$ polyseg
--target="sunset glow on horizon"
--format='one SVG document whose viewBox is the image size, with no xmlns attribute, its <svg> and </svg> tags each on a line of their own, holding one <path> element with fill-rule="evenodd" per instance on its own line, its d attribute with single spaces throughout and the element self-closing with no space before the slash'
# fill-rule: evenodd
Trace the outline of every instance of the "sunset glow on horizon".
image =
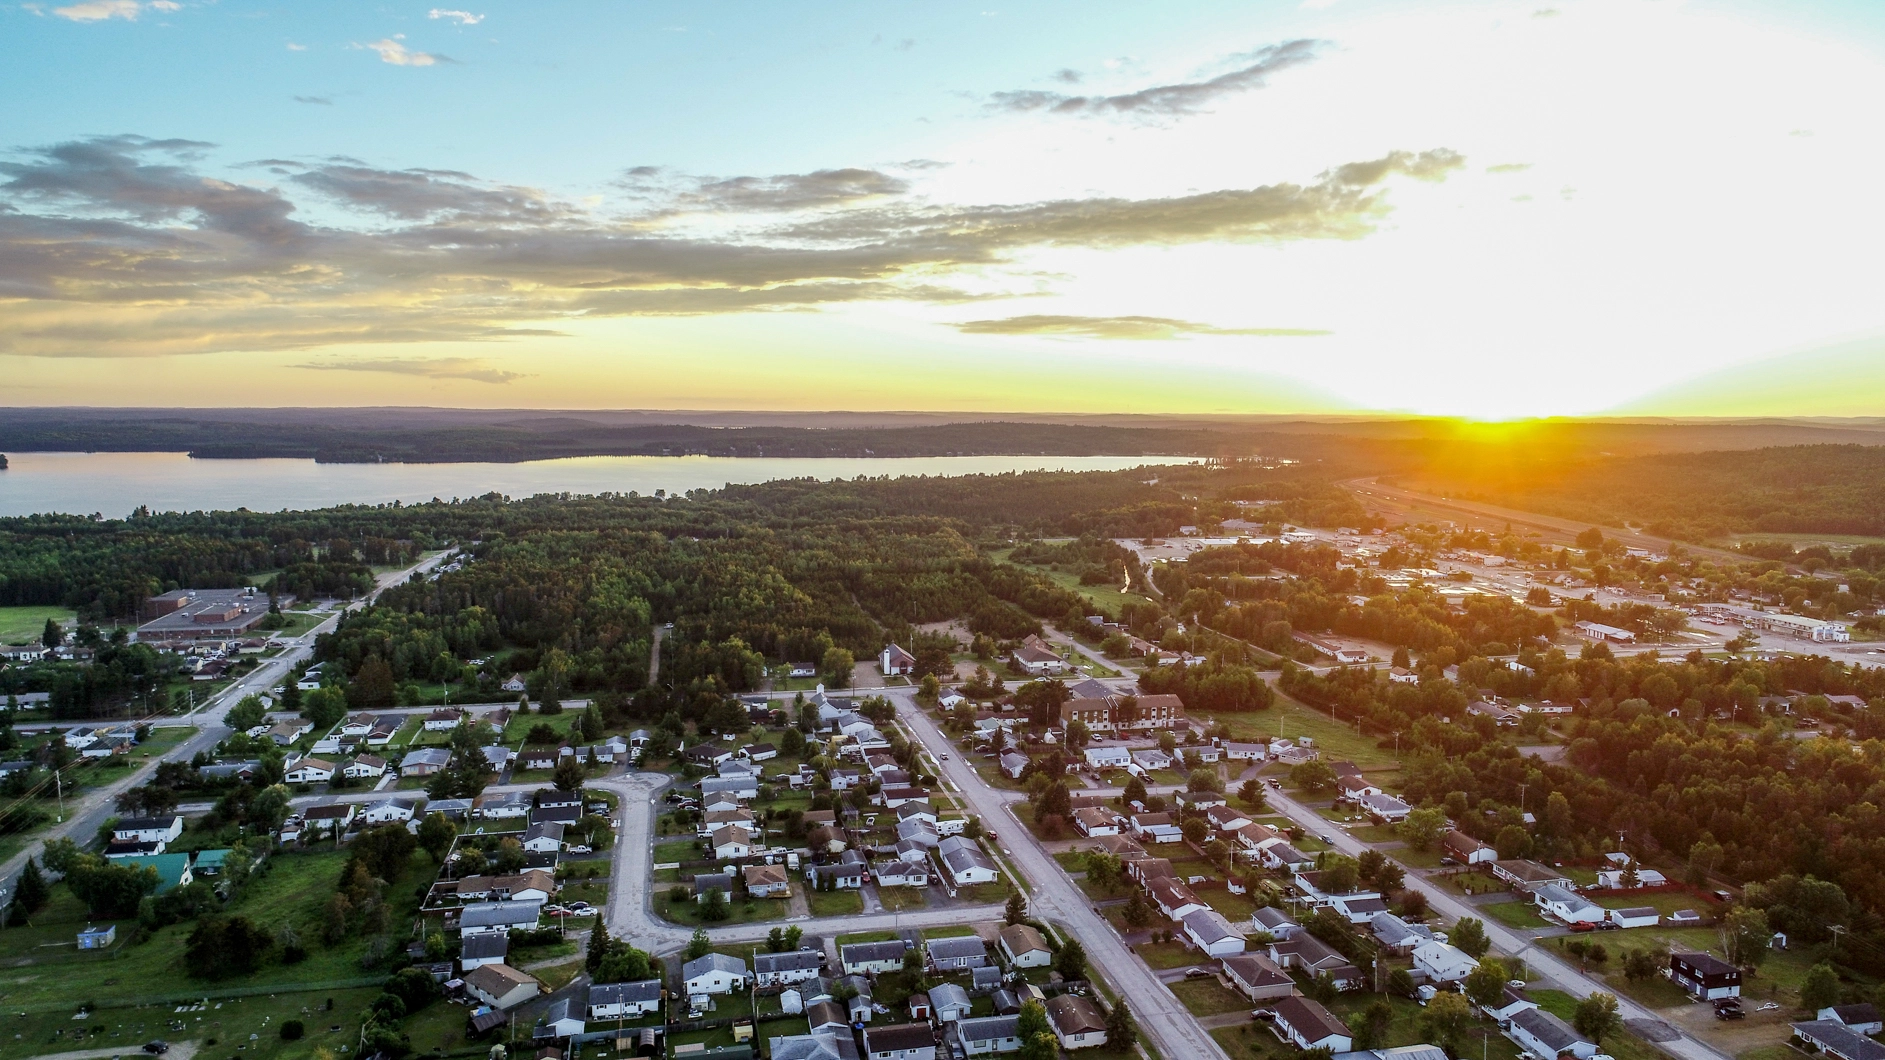
<svg viewBox="0 0 1885 1060">
<path fill-rule="evenodd" d="M 0 7 L 9 135 L 0 147 L 0 405 L 389 406 L 1222 414 L 1392 412 L 1498 421 L 1562 415 L 1868 415 L 1885 408 L 1885 300 L 1879 297 L 1885 210 L 1872 187 L 1884 164 L 1885 14 L 1876 5 L 1670 2 L 1213 4 L 1154 14 L 1134 5 L 1029 5 L 1020 9 L 487 4 L 463 11 L 393 6 L 57 1 Z"/>
</svg>

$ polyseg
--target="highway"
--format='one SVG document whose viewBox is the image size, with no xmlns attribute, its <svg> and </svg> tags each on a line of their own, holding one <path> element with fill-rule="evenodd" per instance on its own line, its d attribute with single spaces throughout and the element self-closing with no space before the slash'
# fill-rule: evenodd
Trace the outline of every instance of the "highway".
<svg viewBox="0 0 1885 1060">
<path fill-rule="evenodd" d="M 292 639 L 281 653 L 260 663 L 255 670 L 232 683 L 184 718 L 170 720 L 199 727 L 197 733 L 164 755 L 144 762 L 110 783 L 88 791 L 67 803 L 65 820 L 49 827 L 27 848 L 0 865 L 0 879 L 6 882 L 0 893 L 11 894 L 13 881 L 30 857 L 38 857 L 48 840 L 68 837 L 82 844 L 88 844 L 104 821 L 115 814 L 115 798 L 125 790 L 145 783 L 161 761 L 191 759 L 195 754 L 211 750 L 232 732 L 224 722 L 229 709 L 248 695 L 265 693 L 283 680 L 296 664 L 310 656 L 318 635 L 332 630 L 340 617 L 338 613 L 300 636 Z M 379 575 L 370 596 L 345 610 L 362 608 L 387 588 L 433 568 L 456 550 L 449 550 L 426 558 L 406 569 Z"/>
<path fill-rule="evenodd" d="M 1526 935 L 1506 927 L 1423 876 L 1419 869 L 1407 868 L 1405 885 L 1425 895 L 1431 910 L 1450 920 L 1471 916 L 1484 922 L 1486 935 L 1497 952 L 1524 959 L 1534 981 L 1581 998 L 1596 992 L 1614 993 L 1606 985 L 1589 977 Z M 1728 1060 L 1728 1055 L 1693 1037 L 1626 996 L 1617 995 L 1619 1014 L 1627 1021 L 1642 1021 L 1665 1027 L 1670 1040 L 1655 1042 L 1657 1047 L 1683 1060 Z M 1307 806 L 1283 792 L 1266 788 L 1265 794 L 1268 804 L 1312 834 L 1329 837 L 1337 850 L 1352 857 L 1371 846 L 1352 837 Z"/>
</svg>

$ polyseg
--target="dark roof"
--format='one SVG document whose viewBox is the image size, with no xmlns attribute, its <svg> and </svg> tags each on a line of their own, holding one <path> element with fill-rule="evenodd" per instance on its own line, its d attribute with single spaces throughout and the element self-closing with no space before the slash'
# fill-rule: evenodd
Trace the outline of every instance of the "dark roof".
<svg viewBox="0 0 1885 1060">
<path fill-rule="evenodd" d="M 1350 1036 L 1349 1027 L 1318 1003 L 1305 997 L 1291 996 L 1280 999 L 1274 1006 L 1278 1019 L 1286 1023 L 1307 1041 L 1316 1042 L 1330 1035 Z"/>
<path fill-rule="evenodd" d="M 926 1023 L 912 1023 L 866 1028 L 864 1034 L 867 1052 L 872 1053 L 918 1049 L 935 1045 L 935 1036 L 931 1026 Z"/>
<path fill-rule="evenodd" d="M 1738 970 L 1733 964 L 1706 953 L 1693 952 L 1671 954 L 1672 967 L 1679 962 L 1699 974 L 1708 976 L 1737 974 Z"/>
<path fill-rule="evenodd" d="M 1879 1021 L 1881 1017 L 1878 1008 L 1869 1002 L 1849 1005 L 1833 1006 L 1832 1010 L 1840 1022 L 1847 1024 L 1861 1024 Z"/>
<path fill-rule="evenodd" d="M 1094 1003 L 1084 997 L 1072 994 L 1062 994 L 1048 1000 L 1046 1007 L 1049 1021 L 1058 1033 L 1065 1035 L 1105 1030 L 1105 1023 L 1103 1017 Z"/>
<path fill-rule="evenodd" d="M 505 933 L 475 933 L 464 937 L 461 948 L 461 959 L 484 959 L 494 957 L 502 958 L 506 955 L 508 946 L 508 937 Z"/>
<path fill-rule="evenodd" d="M 840 947 L 840 956 L 844 963 L 868 962 L 886 960 L 901 960 L 908 944 L 900 940 L 886 941 L 848 944 Z"/>
<path fill-rule="evenodd" d="M 659 1000 L 663 984 L 657 978 L 631 982 L 607 984 L 593 984 L 588 989 L 588 1005 L 592 1007 L 602 1005 L 655 1001 Z"/>
<path fill-rule="evenodd" d="M 939 938 L 929 940 L 926 948 L 931 959 L 943 959 L 982 956 L 986 955 L 985 945 L 979 937 L 973 936 Z"/>
<path fill-rule="evenodd" d="M 1556 1052 L 1564 1051 L 1574 1044 L 1585 1040 L 1575 1029 L 1556 1016 L 1540 1008 L 1531 1008 L 1520 1011 L 1512 1017 L 1512 1023 L 1524 1029 L 1542 1044 Z"/>
<path fill-rule="evenodd" d="M 1885 1060 L 1885 1047 L 1838 1022 L 1829 1020 L 1791 1024 L 1795 1034 L 1827 1051 L 1849 1060 Z"/>
<path fill-rule="evenodd" d="M 964 1042 L 990 1041 L 1018 1037 L 1018 1015 L 995 1015 L 995 1016 L 966 1018 L 956 1022 L 957 1035 Z"/>
<path fill-rule="evenodd" d="M 823 957 L 821 952 L 805 949 L 790 952 L 757 954 L 754 959 L 755 971 L 761 974 L 776 972 L 800 970 L 814 970 L 822 967 Z"/>
</svg>

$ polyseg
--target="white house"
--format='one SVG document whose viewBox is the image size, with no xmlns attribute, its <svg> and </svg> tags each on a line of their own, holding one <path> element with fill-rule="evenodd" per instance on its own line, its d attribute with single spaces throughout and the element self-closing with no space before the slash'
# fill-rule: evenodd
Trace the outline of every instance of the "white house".
<svg viewBox="0 0 1885 1060">
<path fill-rule="evenodd" d="M 885 646 L 879 657 L 880 670 L 886 676 L 908 675 L 913 673 L 916 665 L 916 659 L 911 653 L 900 646 L 893 643 Z"/>
<path fill-rule="evenodd" d="M 589 1018 L 593 1020 L 616 1019 L 632 1019 L 659 1011 L 662 985 L 658 978 L 631 982 L 606 984 L 593 984 L 588 987 L 586 1007 Z"/>
<path fill-rule="evenodd" d="M 821 950 L 803 949 L 782 953 L 762 953 L 755 956 L 754 968 L 757 985 L 761 987 L 780 986 L 801 982 L 815 978 L 821 973 L 823 966 L 823 955 Z"/>
<path fill-rule="evenodd" d="M 170 816 L 120 819 L 113 827 L 113 839 L 120 842 L 173 842 L 182 835 L 184 819 L 180 816 Z"/>
<path fill-rule="evenodd" d="M 1227 919 L 1215 910 L 1207 908 L 1187 913 L 1181 921 L 1185 935 L 1197 948 L 1209 956 L 1222 957 L 1242 953 L 1246 947 L 1245 937 L 1237 932 Z"/>
<path fill-rule="evenodd" d="M 1520 1010 L 1512 1016 L 1508 1026 L 1508 1034 L 1514 1042 L 1535 1056 L 1556 1058 L 1568 1054 L 1586 1060 L 1597 1053 L 1597 1046 L 1586 1039 L 1567 1023 L 1543 1009 L 1533 1007 Z"/>
<path fill-rule="evenodd" d="M 1861 1035 L 1874 1035 L 1885 1031 L 1885 1023 L 1877 1007 L 1869 1002 L 1820 1008 L 1817 1013 L 1818 1020 L 1836 1022 Z"/>
<path fill-rule="evenodd" d="M 1070 1050 L 1100 1046 L 1106 1043 L 1105 1022 L 1096 1005 L 1084 996 L 1073 994 L 1060 994 L 1046 1002 L 1048 1021 L 1063 1049 Z"/>
<path fill-rule="evenodd" d="M 753 850 L 753 835 L 747 828 L 739 825 L 727 825 L 715 830 L 711 835 L 709 840 L 716 858 L 723 860 L 749 857 Z"/>
<path fill-rule="evenodd" d="M 1124 747 L 1109 746 L 1088 748 L 1083 754 L 1088 765 L 1095 769 L 1111 769 L 1124 768 L 1132 762 L 1131 753 Z"/>
<path fill-rule="evenodd" d="M 1018 1016 L 1013 1014 L 964 1019 L 954 1024 L 955 1034 L 966 1055 L 971 1056 L 1017 1052 L 1022 1045 L 1018 1035 Z"/>
<path fill-rule="evenodd" d="M 1405 820 L 1411 812 L 1411 807 L 1403 801 L 1393 796 L 1384 794 L 1372 794 L 1360 797 L 1357 801 L 1360 807 L 1367 813 L 1379 821 L 1389 824 L 1398 823 Z"/>
<path fill-rule="evenodd" d="M 355 779 L 370 779 L 384 776 L 387 766 L 386 760 L 377 756 L 364 754 L 358 756 L 343 769 L 344 776 Z"/>
<path fill-rule="evenodd" d="M 1654 926 L 1660 923 L 1660 912 L 1654 907 L 1638 907 L 1623 909 L 1613 909 L 1608 911 L 1608 920 L 1622 928 L 1630 928 Z"/>
<path fill-rule="evenodd" d="M 375 825 L 411 821 L 416 804 L 415 801 L 392 799 L 386 799 L 369 806 L 361 817 L 366 823 Z"/>
<path fill-rule="evenodd" d="M 1436 940 L 1423 943 L 1413 950 L 1412 956 L 1415 969 L 1425 974 L 1430 982 L 1449 983 L 1464 980 L 1477 966 L 1477 961 L 1458 948 Z"/>
<path fill-rule="evenodd" d="M 1007 925 L 1001 930 L 998 941 L 1000 951 L 1011 966 L 1019 968 L 1046 967 L 1052 963 L 1053 955 L 1045 940 L 1037 929 L 1027 924 Z"/>
<path fill-rule="evenodd" d="M 1607 919 L 1606 911 L 1585 897 L 1557 884 L 1547 884 L 1534 891 L 1535 903 L 1542 913 L 1564 923 L 1601 923 Z"/>
<path fill-rule="evenodd" d="M 992 882 L 997 878 L 998 872 L 994 864 L 974 841 L 960 836 L 952 836 L 941 840 L 937 848 L 937 856 L 955 884 L 959 886 Z"/>
<path fill-rule="evenodd" d="M 691 997 L 697 995 L 726 994 L 746 987 L 751 977 L 745 960 L 717 953 L 710 953 L 682 965 L 682 978 L 686 993 Z"/>
<path fill-rule="evenodd" d="M 1274 1007 L 1276 1017 L 1274 1023 L 1277 1033 L 1303 1050 L 1325 1048 L 1337 1053 L 1350 1052 L 1354 1041 L 1347 1025 L 1314 1000 L 1303 997 L 1292 996 L 1279 999 Z"/>
<path fill-rule="evenodd" d="M 563 841 L 564 825 L 554 822 L 545 822 L 531 825 L 526 829 L 522 844 L 525 850 L 536 853 L 555 853 L 561 850 Z"/>
<path fill-rule="evenodd" d="M 1605 889 L 1626 889 L 1664 886 L 1669 882 L 1666 876 L 1658 870 L 1638 867 L 1636 871 L 1636 881 L 1633 885 L 1626 880 L 1627 870 L 1605 870 L 1597 873 L 1598 886 Z"/>
<path fill-rule="evenodd" d="M 331 781 L 336 771 L 335 765 L 327 760 L 309 757 L 300 759 L 293 768 L 284 772 L 284 780 L 289 783 L 319 783 Z"/>
</svg>

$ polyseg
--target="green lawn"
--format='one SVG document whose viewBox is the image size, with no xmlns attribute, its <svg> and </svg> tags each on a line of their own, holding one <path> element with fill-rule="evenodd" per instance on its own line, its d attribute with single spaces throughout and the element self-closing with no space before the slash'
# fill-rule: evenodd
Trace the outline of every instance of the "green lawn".
<svg viewBox="0 0 1885 1060">
<path fill-rule="evenodd" d="M 838 935 L 834 941 L 838 946 L 860 943 L 895 941 L 900 937 L 896 932 L 887 930 L 859 932 Z"/>
<path fill-rule="evenodd" d="M 745 900 L 736 897 L 725 904 L 726 919 L 715 922 L 707 922 L 701 918 L 702 905 L 690 895 L 676 902 L 665 891 L 657 894 L 653 902 L 655 913 L 670 921 L 681 925 L 713 927 L 781 919 L 789 914 L 788 902 L 766 899 Z"/>
<path fill-rule="evenodd" d="M 976 932 L 973 927 L 966 925 L 944 925 L 923 928 L 920 936 L 925 939 L 931 939 L 974 936 Z"/>
<path fill-rule="evenodd" d="M 863 911 L 862 897 L 854 889 L 824 892 L 814 891 L 807 894 L 809 906 L 813 917 L 825 917 L 855 915 Z"/>
<path fill-rule="evenodd" d="M 693 837 L 683 840 L 679 840 L 656 844 L 653 850 L 653 864 L 662 864 L 699 859 L 704 856 L 699 846 L 699 841 Z"/>
<path fill-rule="evenodd" d="M 1705 901 L 1685 892 L 1662 892 L 1658 893 L 1595 898 L 1596 904 L 1607 909 L 1616 909 L 1640 907 L 1653 907 L 1664 917 L 1683 909 L 1702 911 L 1708 906 Z"/>
<path fill-rule="evenodd" d="M 1194 712 L 1193 716 L 1207 724 L 1221 722 L 1229 726 L 1234 741 L 1252 741 L 1281 735 L 1293 739 L 1304 736 L 1313 738 L 1324 759 L 1335 761 L 1347 760 L 1366 770 L 1398 767 L 1390 737 L 1388 750 L 1378 749 L 1376 737 L 1358 736 L 1352 723 L 1346 725 L 1279 692 L 1272 709 L 1257 714 Z"/>
<path fill-rule="evenodd" d="M 22 644 L 37 641 L 42 635 L 48 618 L 57 621 L 68 631 L 75 628 L 77 620 L 76 612 L 59 607 L 45 606 L 16 606 L 12 607 L 0 607 L 0 643 L 11 644 Z"/>
<path fill-rule="evenodd" d="M 1603 1051 L 1619 1060 L 1660 1060 L 1662 1054 L 1652 1046 L 1627 1032 L 1622 1032 L 1599 1043 Z M 1543 1009 L 1568 1022 L 1573 1019 L 1578 1002 L 1572 996 L 1561 991 L 1547 989 L 1527 990 L 1528 995 Z"/>
<path fill-rule="evenodd" d="M 1188 966 L 1203 963 L 1210 959 L 1179 943 L 1147 943 L 1136 947 L 1136 952 L 1153 969 L 1168 969 Z"/>
<path fill-rule="evenodd" d="M 1476 895 L 1509 890 L 1508 884 L 1484 870 L 1474 870 L 1469 872 L 1449 873 L 1442 878 L 1449 887 L 1463 894 Z"/>
<path fill-rule="evenodd" d="M 1535 929 L 1553 926 L 1541 917 L 1532 903 L 1519 900 L 1517 901 L 1501 902 L 1477 907 L 1478 912 L 1501 923 L 1514 928 Z"/>
<path fill-rule="evenodd" d="M 926 907 L 927 899 L 923 889 L 911 887 L 883 887 L 878 890 L 879 900 L 885 909 L 893 911 L 907 911 Z"/>
<path fill-rule="evenodd" d="M 1250 1003 L 1240 995 L 1226 988 L 1215 977 L 1183 980 L 1169 985 L 1171 991 L 1193 1015 L 1201 1017 L 1215 1016 L 1251 1008 Z"/>
<path fill-rule="evenodd" d="M 1119 614 L 1122 606 L 1128 603 L 1143 604 L 1149 599 L 1141 594 L 1126 594 L 1111 586 L 1081 585 L 1078 576 L 1071 573 L 1033 565 L 1014 563 L 1016 567 L 1039 574 L 1065 589 L 1085 597 L 1102 610 L 1114 615 Z M 1009 557 L 1014 549 L 1002 549 L 990 553 L 990 559 L 997 563 L 1010 563 Z"/>
</svg>

